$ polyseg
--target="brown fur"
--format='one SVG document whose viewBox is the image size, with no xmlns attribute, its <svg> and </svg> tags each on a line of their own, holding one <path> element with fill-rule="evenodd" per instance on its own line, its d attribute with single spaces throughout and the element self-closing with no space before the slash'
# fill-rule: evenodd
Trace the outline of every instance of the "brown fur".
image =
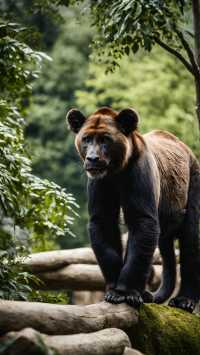
<svg viewBox="0 0 200 355">
<path fill-rule="evenodd" d="M 176 277 L 175 255 L 173 243 L 175 238 L 179 238 L 180 248 L 180 262 L 181 286 L 177 297 L 171 300 L 170 304 L 187 310 L 192 311 L 200 295 L 200 282 L 199 271 L 200 263 L 198 229 L 200 212 L 200 166 L 196 158 L 187 146 L 171 133 L 158 130 L 142 135 L 137 131 L 138 115 L 132 108 L 124 109 L 118 113 L 104 106 L 86 119 L 80 111 L 73 109 L 68 113 L 67 119 L 72 130 L 76 133 L 75 144 L 78 151 L 84 162 L 84 166 L 90 179 L 88 188 L 90 223 L 90 236 L 94 250 L 105 277 L 107 284 L 115 288 L 115 293 L 109 291 L 105 297 L 108 302 L 115 303 L 126 302 L 132 305 L 138 305 L 139 300 L 137 291 L 144 291 L 155 246 L 157 242 L 163 259 L 163 275 L 161 287 L 154 295 L 155 303 L 161 303 L 168 299 L 174 290 Z M 120 251 L 120 234 L 117 221 L 120 206 L 122 207 L 129 232 L 129 240 L 125 265 L 121 266 Z"/>
<path fill-rule="evenodd" d="M 122 169 L 127 163 L 129 158 L 133 154 L 137 157 L 141 155 L 147 149 L 151 152 L 154 158 L 152 158 L 152 164 L 155 165 L 155 174 L 157 182 L 157 190 L 161 189 L 162 198 L 168 211 L 174 212 L 186 209 L 189 184 L 190 169 L 194 167 L 199 168 L 198 163 L 190 149 L 174 135 L 168 132 L 157 130 L 153 131 L 142 136 L 135 130 L 128 138 L 118 130 L 115 123 L 115 118 L 118 113 L 107 107 L 103 107 L 88 117 L 80 132 L 78 134 L 75 141 L 76 147 L 83 160 L 85 160 L 81 153 L 81 143 L 82 137 L 86 134 L 102 134 L 109 133 L 118 143 L 118 148 L 115 153 L 119 155 Z M 161 191 L 156 191 L 159 196 Z M 156 170 L 158 169 L 159 173 Z"/>
<path fill-rule="evenodd" d="M 155 157 L 159 172 L 160 181 L 162 197 L 165 203 L 166 208 L 174 212 L 182 210 L 186 208 L 187 202 L 188 192 L 190 177 L 190 170 L 193 169 L 193 165 L 197 166 L 198 164 L 196 159 L 191 151 L 187 146 L 171 133 L 163 131 L 156 130 L 151 132 L 144 135 L 143 137 L 147 144 L 147 145 Z"/>
<path fill-rule="evenodd" d="M 88 118 L 80 131 L 77 135 L 75 140 L 75 144 L 78 151 L 82 159 L 84 160 L 84 156 L 81 153 L 81 145 L 82 139 L 85 134 L 92 135 L 99 135 L 109 133 L 118 144 L 116 147 L 115 155 L 117 159 L 121 162 L 122 169 L 126 164 L 128 160 L 133 152 L 132 147 L 135 151 L 135 153 L 138 149 L 136 142 L 136 136 L 128 138 L 117 129 L 114 118 L 117 116 L 117 112 L 114 111 L 108 108 L 102 108 L 90 116 Z M 132 145 L 132 139 L 134 143 Z M 139 142 L 138 145 L 139 147 Z"/>
</svg>

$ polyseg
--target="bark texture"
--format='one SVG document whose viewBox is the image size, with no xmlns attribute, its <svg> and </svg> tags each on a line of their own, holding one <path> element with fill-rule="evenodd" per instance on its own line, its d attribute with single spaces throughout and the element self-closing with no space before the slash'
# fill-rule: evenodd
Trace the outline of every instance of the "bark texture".
<svg viewBox="0 0 200 355">
<path fill-rule="evenodd" d="M 87 333 L 109 328 L 114 328 L 125 329 L 129 328 L 138 321 L 138 312 L 125 304 L 114 305 L 104 302 L 92 305 L 85 306 L 48 304 L 36 302 L 8 301 L 0 301 L 0 328 L 1 332 L 6 333 L 10 331 L 17 331 L 29 327 L 33 328 L 43 333 L 61 335 L 68 334 Z"/>
</svg>

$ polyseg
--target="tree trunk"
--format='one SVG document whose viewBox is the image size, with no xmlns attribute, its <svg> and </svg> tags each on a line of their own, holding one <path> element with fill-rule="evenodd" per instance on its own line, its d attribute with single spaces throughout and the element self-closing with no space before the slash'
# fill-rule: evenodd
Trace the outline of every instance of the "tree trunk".
<svg viewBox="0 0 200 355">
<path fill-rule="evenodd" d="M 126 332 L 131 342 L 133 347 L 138 349 L 146 355 L 187 355 L 191 354 L 200 355 L 200 318 L 197 316 L 178 309 L 152 304 L 141 306 L 139 313 L 137 311 L 125 304 L 113 305 L 106 303 L 100 303 L 95 305 L 85 306 L 67 306 L 37 303 L 9 301 L 0 301 L 0 330 L 5 333 L 12 330 L 19 331 L 27 327 L 32 327 L 43 333 L 54 335 L 61 335 L 61 344 L 67 343 L 62 336 L 66 334 L 79 334 L 76 338 L 71 335 L 68 347 L 74 345 L 76 347 L 78 342 L 78 349 L 84 349 L 83 351 L 75 354 L 88 355 L 84 348 L 87 342 L 91 339 L 92 349 L 96 349 L 93 354 L 101 354 L 98 349 L 103 349 L 103 342 L 99 343 L 99 339 L 97 334 L 83 335 L 80 342 L 80 333 L 87 333 L 96 332 L 106 328 L 119 328 Z M 46 338 L 49 347 L 56 343 L 56 337 Z M 111 344 L 108 339 L 104 338 L 106 344 Z M 1 346 L 3 341 L 7 337 L 1 337 Z M 30 344 L 25 354 L 30 354 L 29 350 Z M 17 355 L 14 351 L 8 355 Z M 104 351 L 105 355 L 111 353 Z M 107 334 L 98 332 L 98 334 Z"/>
<path fill-rule="evenodd" d="M 199 126 L 199 130 L 200 128 L 200 0 L 192 0 L 193 21 L 194 34 L 195 58 L 198 66 L 199 72 L 199 76 L 198 73 L 195 77 L 196 95 L 196 110 Z"/>
<path fill-rule="evenodd" d="M 199 129 L 200 131 L 200 81 L 197 77 L 195 80 L 196 96 L 196 112 L 198 123 Z"/>
</svg>

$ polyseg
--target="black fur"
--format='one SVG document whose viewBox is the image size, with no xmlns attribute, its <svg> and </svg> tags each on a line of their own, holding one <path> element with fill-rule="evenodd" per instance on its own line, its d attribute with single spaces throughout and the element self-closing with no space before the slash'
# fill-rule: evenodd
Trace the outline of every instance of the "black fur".
<svg viewBox="0 0 200 355">
<path fill-rule="evenodd" d="M 136 161 L 131 158 L 126 168 L 123 171 L 111 178 L 107 177 L 100 179 L 89 180 L 88 188 L 90 221 L 89 226 L 90 237 L 92 246 L 106 281 L 106 283 L 111 293 L 109 299 L 109 290 L 106 295 L 106 299 L 118 303 L 117 298 L 125 294 L 127 303 L 137 306 L 143 301 L 141 296 L 144 292 L 154 251 L 158 241 L 159 233 L 158 211 L 155 198 L 155 188 L 151 165 L 149 164 L 148 153 L 143 153 L 147 155 Z M 126 256 L 124 262 L 122 259 L 122 251 L 119 226 L 118 227 L 120 206 L 122 207 L 126 224 L 129 231 L 129 236 Z M 115 293 L 113 298 L 114 289 Z"/>
<path fill-rule="evenodd" d="M 84 123 L 86 119 L 86 117 L 78 110 L 74 108 L 69 111 L 66 117 L 66 119 L 68 123 L 70 128 L 74 133 L 78 133 Z"/>
<path fill-rule="evenodd" d="M 137 307 L 143 302 L 152 302 L 152 295 L 144 290 L 150 273 L 152 258 L 156 246 L 159 246 L 163 262 L 163 269 L 162 282 L 159 289 L 153 296 L 153 302 L 162 303 L 170 297 L 175 287 L 176 279 L 176 261 L 174 251 L 174 240 L 178 237 L 180 246 L 181 286 L 178 295 L 170 301 L 170 305 L 192 312 L 200 296 L 200 247 L 199 230 L 200 208 L 200 168 L 198 162 L 186 146 L 174 136 L 167 132 L 156 131 L 146 135 L 147 143 L 149 138 L 151 151 L 144 143 L 142 150 L 140 146 L 142 139 L 136 132 L 130 135 L 138 126 L 138 115 L 133 109 L 125 109 L 118 113 L 104 107 L 88 118 L 91 125 L 84 124 L 88 121 L 80 111 L 73 109 L 67 115 L 68 122 L 72 130 L 77 134 L 82 127 L 82 133 L 77 135 L 76 146 L 84 162 L 84 166 L 89 178 L 88 189 L 90 222 L 89 229 L 91 244 L 105 279 L 107 288 L 105 300 L 112 303 L 126 302 L 130 305 Z M 125 258 L 123 260 L 119 224 L 119 218 L 120 208 L 122 208 L 129 235 Z M 182 159 L 182 154 L 185 162 L 185 170 L 190 169 L 190 176 L 184 176 L 184 170 L 181 182 L 177 177 L 182 173 L 181 165 L 178 164 L 178 159 Z M 130 137 L 133 150 L 131 157 L 124 155 L 130 147 Z M 155 169 L 155 158 L 161 181 L 160 188 Z M 179 193 L 187 193 L 183 204 L 179 199 Z M 98 132 L 98 125 L 106 131 L 108 126 L 108 134 Z M 162 140 L 169 139 L 168 144 L 162 148 Z M 186 150 L 191 163 L 185 158 Z M 157 146 L 152 144 L 152 139 L 158 142 Z M 184 187 L 189 181 L 189 191 Z M 173 147 L 170 152 L 170 139 Z M 166 188 L 162 186 L 163 179 Z M 173 192 L 173 183 L 176 188 Z"/>
<path fill-rule="evenodd" d="M 200 208 L 200 174 L 198 169 L 190 176 L 190 184 L 188 198 L 188 203 L 184 220 L 181 227 L 179 232 L 180 256 L 180 263 L 181 267 L 180 271 L 181 275 L 181 286 L 178 294 L 175 298 L 170 301 L 170 305 L 185 309 L 192 312 L 195 306 L 199 299 L 200 295 L 200 238 L 199 234 Z"/>
<path fill-rule="evenodd" d="M 130 134 L 132 132 L 137 129 L 139 119 L 138 115 L 135 110 L 134 110 L 130 108 L 129 109 L 125 109 L 119 112 L 119 113 L 115 119 L 118 125 L 119 130 L 120 130 L 126 135 Z"/>
</svg>

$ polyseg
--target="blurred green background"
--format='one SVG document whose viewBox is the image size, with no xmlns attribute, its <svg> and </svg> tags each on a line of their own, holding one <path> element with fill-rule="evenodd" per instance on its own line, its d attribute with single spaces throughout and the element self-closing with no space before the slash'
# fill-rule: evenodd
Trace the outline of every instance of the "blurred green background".
<svg viewBox="0 0 200 355">
<path fill-rule="evenodd" d="M 23 101 L 26 108 L 26 119 L 25 136 L 26 148 L 32 161 L 33 173 L 42 178 L 46 178 L 65 188 L 74 195 L 79 206 L 79 217 L 75 219 L 72 229 L 76 237 L 66 236 L 60 236 L 57 241 L 61 248 L 68 248 L 82 246 L 89 243 L 87 233 L 87 214 L 86 179 L 81 162 L 75 150 L 73 134 L 68 130 L 65 119 L 66 113 L 71 107 L 77 107 L 87 115 L 101 106 L 110 106 L 119 110 L 132 105 L 140 114 L 140 131 L 144 133 L 152 129 L 165 129 L 175 134 L 192 148 L 196 155 L 200 155 L 198 140 L 198 129 L 194 109 L 194 87 L 192 79 L 180 62 L 158 47 L 154 48 L 151 53 L 141 51 L 135 55 L 125 56 L 120 62 L 120 67 L 113 73 L 106 73 L 106 64 L 95 61 L 95 57 L 91 55 L 91 44 L 96 30 L 91 25 L 87 13 L 82 13 L 81 6 L 65 7 L 61 8 L 61 18 L 59 12 L 54 13 L 48 2 L 48 12 L 43 11 L 31 12 L 31 1 L 23 0 L 11 1 L 1 1 L 4 6 L 4 12 L 8 12 L 9 18 L 26 25 L 31 33 L 30 44 L 32 48 L 39 48 L 51 57 L 52 61 L 44 60 L 41 69 L 38 79 L 33 81 L 33 94 L 28 101 Z M 38 4 L 43 2 L 38 0 Z"/>
<path fill-rule="evenodd" d="M 73 229 L 77 237 L 60 238 L 61 247 L 68 248 L 88 244 L 87 229 L 86 181 L 81 163 L 75 151 L 73 141 L 73 134 L 68 131 L 65 120 L 65 116 L 68 109 L 75 106 L 82 110 L 86 114 L 91 113 L 99 107 L 106 105 L 119 110 L 132 105 L 139 113 L 141 118 L 140 129 L 142 133 L 150 130 L 159 128 L 167 130 L 175 134 L 191 147 L 197 155 L 199 155 L 198 132 L 194 109 L 194 91 L 192 79 L 179 62 L 161 49 L 156 47 L 149 55 L 146 51 L 133 56 L 123 58 L 120 63 L 120 67 L 113 73 L 105 74 L 106 68 L 105 64 L 95 63 L 90 56 L 90 45 L 93 37 L 93 33 L 86 16 L 80 13 L 78 9 L 65 9 L 63 15 L 64 20 L 57 30 L 57 34 L 49 47 L 49 36 L 43 36 L 43 44 L 48 49 L 48 53 L 54 61 L 43 63 L 41 77 L 35 82 L 34 93 L 30 106 L 26 131 L 27 142 L 33 162 L 33 170 L 37 175 L 51 179 L 72 192 L 80 206 L 79 212 L 80 218 L 76 218 Z M 45 23 L 45 32 L 49 33 L 52 24 Z"/>
<path fill-rule="evenodd" d="M 67 303 L 66 294 L 62 295 L 49 293 L 43 294 L 33 290 L 29 281 L 33 281 L 34 276 L 24 271 L 20 263 L 20 257 L 26 256 L 31 252 L 84 246 L 89 244 L 87 232 L 88 217 L 87 213 L 86 178 L 81 162 L 75 150 L 73 134 L 67 128 L 65 117 L 68 110 L 73 107 L 78 107 L 85 115 L 90 114 L 102 106 L 109 106 L 119 111 L 130 106 L 136 109 L 140 116 L 140 131 L 144 133 L 153 129 L 161 129 L 168 130 L 176 135 L 191 147 L 197 156 L 200 157 L 199 135 L 195 110 L 195 96 L 193 79 L 182 64 L 156 45 L 150 53 L 141 49 L 134 55 L 124 55 L 113 73 L 108 71 L 108 59 L 112 62 L 113 58 L 103 51 L 100 57 L 91 49 L 96 33 L 87 9 L 88 1 L 72 1 L 75 6 L 69 6 L 69 0 L 0 0 L 0 166 L 1 170 L 0 179 L 0 298 L 28 300 L 27 299 Z M 77 217 L 77 209 L 73 196 L 79 206 Z"/>
</svg>

